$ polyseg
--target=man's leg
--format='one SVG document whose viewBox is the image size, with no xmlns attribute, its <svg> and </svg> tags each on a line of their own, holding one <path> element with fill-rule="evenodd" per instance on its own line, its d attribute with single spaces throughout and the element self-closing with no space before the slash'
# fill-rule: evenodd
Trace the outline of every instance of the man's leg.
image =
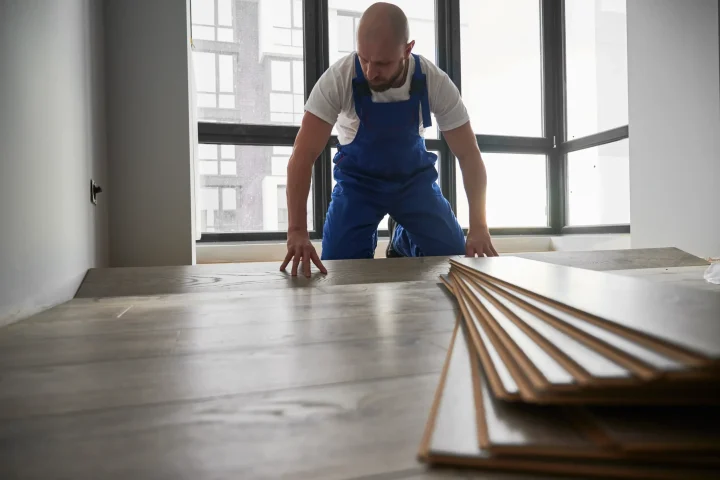
<svg viewBox="0 0 720 480">
<path fill-rule="evenodd" d="M 377 244 L 377 227 L 385 214 L 371 199 L 360 195 L 345 193 L 332 196 L 323 230 L 323 234 L 321 260 L 373 258 Z"/>
<path fill-rule="evenodd" d="M 465 236 L 447 200 L 435 190 L 429 191 L 404 197 L 400 203 L 394 205 L 393 210 L 390 214 L 398 223 L 393 238 L 393 249 L 402 256 L 412 257 L 425 256 L 438 256 L 465 255 Z"/>
</svg>

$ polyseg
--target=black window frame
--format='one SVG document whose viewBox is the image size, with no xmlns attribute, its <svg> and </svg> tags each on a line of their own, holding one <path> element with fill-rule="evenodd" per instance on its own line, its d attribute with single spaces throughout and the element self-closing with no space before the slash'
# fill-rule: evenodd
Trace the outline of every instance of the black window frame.
<svg viewBox="0 0 720 480">
<path fill-rule="evenodd" d="M 567 225 L 567 153 L 618 141 L 630 137 L 627 125 L 567 141 L 566 106 L 564 0 L 539 0 L 542 66 L 543 137 L 526 137 L 476 134 L 476 138 L 482 153 L 527 153 L 547 155 L 548 226 L 542 227 L 490 228 L 491 235 L 552 235 L 594 233 L 630 233 L 630 224 L 611 225 L 571 226 Z M 305 101 L 320 76 L 329 67 L 328 0 L 303 0 L 303 24 Z M 198 122 L 198 143 L 267 146 L 292 146 L 299 130 L 299 126 L 238 124 Z M 436 0 L 436 49 L 438 66 L 445 71 L 461 92 L 460 15 L 460 0 Z M 332 136 L 314 166 L 312 195 L 314 230 L 309 232 L 311 240 L 321 239 L 325 216 L 330 200 L 332 185 L 330 148 L 337 145 L 337 136 Z M 426 139 L 427 149 L 439 151 L 442 159 L 439 166 L 440 189 L 455 211 L 457 206 L 456 175 L 456 159 L 442 136 L 437 139 Z M 198 242 L 206 243 L 286 240 L 286 232 L 269 232 L 203 233 Z M 379 236 L 388 236 L 387 230 L 379 230 Z"/>
</svg>

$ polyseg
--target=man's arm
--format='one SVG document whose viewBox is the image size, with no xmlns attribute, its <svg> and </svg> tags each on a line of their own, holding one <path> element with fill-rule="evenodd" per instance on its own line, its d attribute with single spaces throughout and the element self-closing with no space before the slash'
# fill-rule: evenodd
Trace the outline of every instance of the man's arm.
<svg viewBox="0 0 720 480">
<path fill-rule="evenodd" d="M 327 272 L 310 241 L 307 226 L 307 210 L 306 206 L 311 184 L 312 168 L 314 163 L 328 142 L 331 132 L 332 126 L 312 113 L 305 112 L 287 168 L 287 185 L 286 189 L 289 221 L 288 227 L 287 254 L 281 267 L 281 271 L 285 269 L 291 260 L 293 263 L 291 275 L 296 276 L 301 261 L 304 275 L 310 277 L 311 262 L 315 264 L 323 274 Z"/>
<path fill-rule="evenodd" d="M 487 174 L 476 139 L 475 134 L 469 121 L 461 126 L 443 133 L 450 149 L 457 158 L 462 172 L 464 185 L 469 204 L 470 224 L 466 245 L 466 252 L 468 256 L 482 255 L 493 256 L 497 255 L 490 239 L 486 215 L 486 204 Z"/>
<path fill-rule="evenodd" d="M 315 115 L 305 111 L 299 132 L 296 138 L 292 154 L 288 162 L 287 173 L 287 195 L 289 222 L 289 232 L 296 231 L 307 232 L 307 211 L 306 206 L 311 184 L 312 168 L 314 163 L 321 153 L 328 141 L 332 130 L 332 126 Z"/>
</svg>

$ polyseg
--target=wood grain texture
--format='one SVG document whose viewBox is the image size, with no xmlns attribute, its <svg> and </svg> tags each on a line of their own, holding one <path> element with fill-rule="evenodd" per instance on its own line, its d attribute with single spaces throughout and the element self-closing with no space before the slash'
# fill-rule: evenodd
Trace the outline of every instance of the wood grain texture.
<svg viewBox="0 0 720 480">
<path fill-rule="evenodd" d="M 542 262 L 512 257 L 462 258 L 453 260 L 456 264 L 471 268 L 483 275 L 508 283 L 609 323 L 686 351 L 691 355 L 696 355 L 698 364 L 720 359 L 720 324 L 717 320 L 720 312 L 720 294 L 659 283 L 653 283 L 630 277 L 548 264 Z"/>
<path fill-rule="evenodd" d="M 176 479 L 263 479 L 332 480 L 384 474 L 390 472 L 408 470 L 418 473 L 424 469 L 415 460 L 415 451 L 438 379 L 438 374 L 416 376 L 230 396 L 199 401 L 179 402 L 0 421 L 0 476 L 3 480 L 65 478 L 77 480 Z"/>
<path fill-rule="evenodd" d="M 447 272 L 447 257 L 425 257 L 420 258 L 365 259 L 350 261 L 329 261 L 325 264 L 329 273 L 325 275 L 316 272 L 309 279 L 302 276 L 292 277 L 289 268 L 286 273 L 279 270 L 279 263 L 273 262 L 242 264 L 220 264 L 170 267 L 142 267 L 91 269 L 77 294 L 76 298 L 204 292 L 223 290 L 286 289 L 301 289 L 337 285 L 397 282 L 427 280 L 437 281 L 438 275 Z"/>
<path fill-rule="evenodd" d="M 621 249 L 617 250 L 569 251 L 534 252 L 513 254 L 513 256 L 554 264 L 599 271 L 678 267 L 708 266 L 708 262 L 704 259 L 695 256 L 676 248 Z"/>
<path fill-rule="evenodd" d="M 146 358 L 61 366 L 3 370 L 0 394 L 0 419 L 65 413 L 178 401 L 196 400 L 221 396 L 341 382 L 358 381 L 440 371 L 445 351 L 430 341 L 437 338 L 436 333 L 391 338 L 216 352 L 185 356 Z"/>
<path fill-rule="evenodd" d="M 478 423 L 486 425 L 489 438 L 503 438 L 507 441 L 519 441 L 523 443 L 533 440 L 540 442 L 548 440 L 550 432 L 557 434 L 556 440 L 570 450 L 577 447 L 582 440 L 571 434 L 574 442 L 562 437 L 561 433 L 567 434 L 573 429 L 564 429 L 553 422 L 542 425 L 543 418 L 518 418 L 513 408 L 523 408 L 521 404 L 504 411 L 500 410 L 492 411 L 489 418 L 486 411 L 476 410 L 472 372 L 479 373 L 480 369 L 471 369 L 470 357 L 476 355 L 463 330 L 459 330 L 453 341 L 439 384 L 441 388 L 436 397 L 435 404 L 430 411 L 436 415 L 431 420 L 433 428 L 430 434 L 429 450 L 424 458 L 427 463 L 461 466 L 472 466 L 490 470 L 521 471 L 537 473 L 550 473 L 621 478 L 677 479 L 696 478 L 714 478 L 716 472 L 711 469 L 698 469 L 674 465 L 659 465 L 663 462 L 657 458 L 653 460 L 654 465 L 607 458 L 597 461 L 581 458 L 547 458 L 523 455 L 497 455 L 479 445 L 475 428 Z M 480 415 L 485 416 L 485 421 L 477 422 Z M 585 453 L 597 450 L 590 447 Z M 482 406 L 489 406 L 484 400 Z M 493 428 L 501 430 L 494 433 Z"/>
<path fill-rule="evenodd" d="M 387 480 L 401 478 L 432 479 L 447 478 L 500 479 L 539 478 L 537 472 L 521 475 L 492 472 L 427 468 L 416 461 L 415 455 L 449 343 L 456 305 L 446 290 L 438 286 L 438 274 L 448 273 L 447 258 L 338 261 L 327 277 L 290 278 L 274 264 L 217 265 L 90 271 L 77 299 L 0 330 L 0 479 L 143 479 L 260 478 Z M 626 266 L 628 261 L 614 260 L 607 265 Z M 621 257 L 632 258 L 638 252 L 623 252 Z"/>
</svg>

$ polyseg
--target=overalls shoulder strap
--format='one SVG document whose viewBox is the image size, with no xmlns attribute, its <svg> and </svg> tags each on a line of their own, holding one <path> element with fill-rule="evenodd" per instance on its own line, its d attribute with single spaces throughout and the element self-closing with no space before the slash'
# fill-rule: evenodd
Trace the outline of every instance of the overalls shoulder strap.
<svg viewBox="0 0 720 480">
<path fill-rule="evenodd" d="M 430 112 L 428 92 L 426 75 L 422 71 L 419 55 L 413 54 L 415 62 L 415 68 L 411 82 L 410 93 L 411 97 L 417 95 L 420 99 L 423 123 L 424 128 L 428 128 L 432 126 Z"/>
<path fill-rule="evenodd" d="M 361 65 L 360 66 L 359 56 L 355 53 L 355 76 L 352 80 L 353 99 L 356 112 L 359 118 L 362 118 L 362 106 L 364 97 L 370 97 L 371 93 L 369 85 L 363 73 Z"/>
</svg>

